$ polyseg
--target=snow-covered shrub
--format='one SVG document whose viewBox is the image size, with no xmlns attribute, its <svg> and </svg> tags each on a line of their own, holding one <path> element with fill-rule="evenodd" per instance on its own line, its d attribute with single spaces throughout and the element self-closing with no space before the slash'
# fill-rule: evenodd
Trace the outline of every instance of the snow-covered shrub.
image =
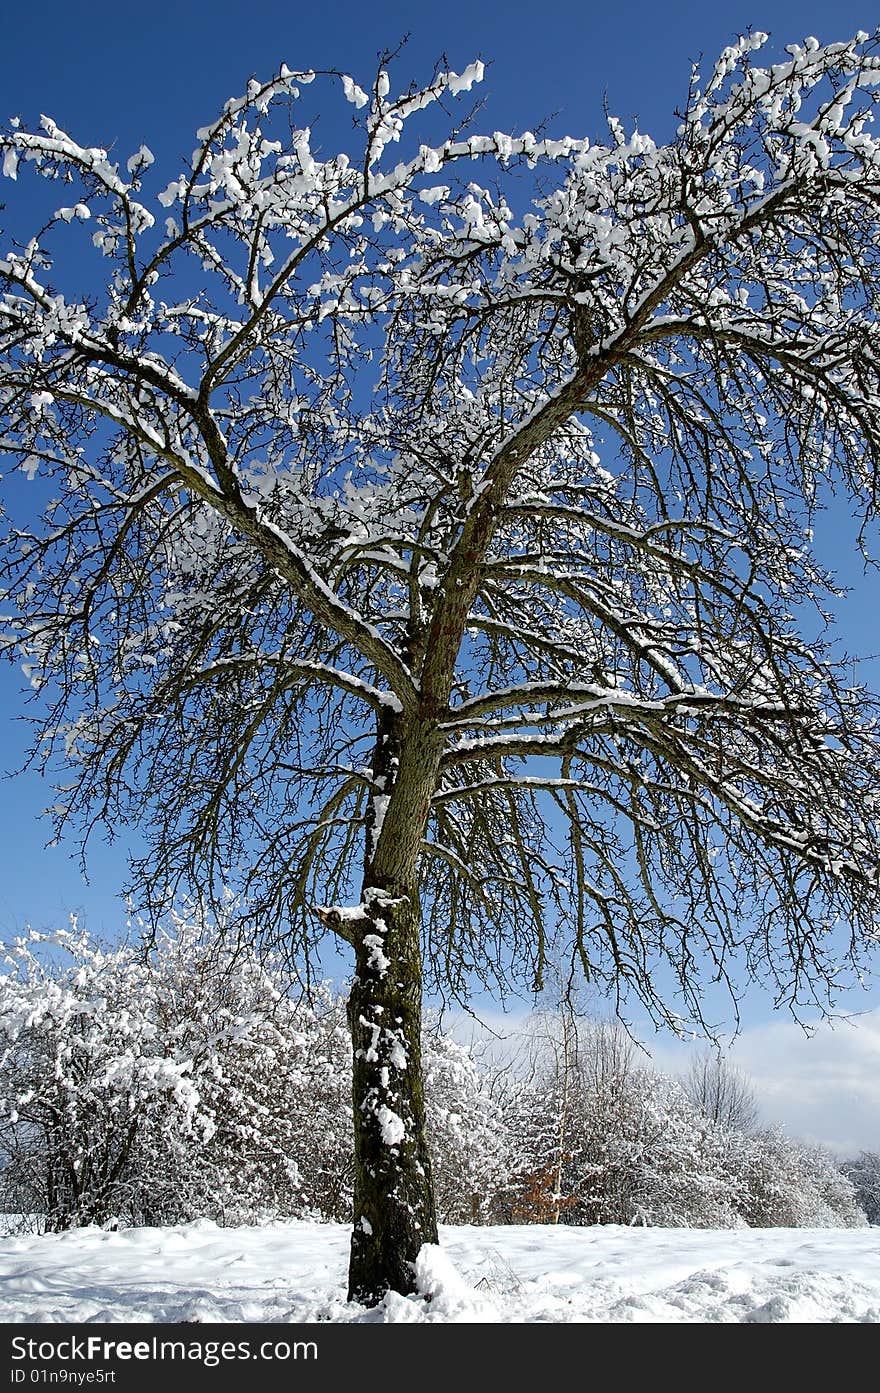
<svg viewBox="0 0 880 1393">
<path fill-rule="evenodd" d="M 581 1156 L 577 1171 L 577 1185 L 583 1222 L 645 1223 L 672 1226 L 737 1227 L 725 1137 L 722 1129 L 695 1109 L 677 1082 L 643 1068 L 630 1075 L 628 1089 L 611 1109 L 601 1093 L 586 1099 L 581 1127 Z"/>
<path fill-rule="evenodd" d="M 297 1049 L 301 1058 L 294 1085 L 290 1086 L 283 1104 L 288 1107 L 295 1127 L 292 1146 L 299 1173 L 300 1200 L 308 1211 L 326 1220 L 352 1222 L 352 1192 L 354 1174 L 351 1063 L 351 1045 L 346 1018 L 346 998 L 325 984 L 313 988 L 309 1001 L 300 1001 L 293 1018 L 297 1033 Z"/>
<path fill-rule="evenodd" d="M 634 1047 L 616 1023 L 580 1021 L 573 1035 L 562 1021 L 548 1031 L 546 1017 L 541 1026 L 543 1045 L 527 1087 L 510 1089 L 505 1122 L 517 1139 L 518 1162 L 509 1193 L 509 1217 L 519 1221 L 589 1224 L 641 1222 L 666 1225 L 729 1226 L 738 1224 L 726 1133 L 691 1104 L 680 1085 L 636 1064 Z"/>
<path fill-rule="evenodd" d="M 104 1220 L 131 1205 L 134 1152 L 147 1117 L 159 1106 L 179 1129 L 198 1132 L 207 1120 L 199 1109 L 189 1061 L 160 1043 L 152 972 L 127 946 L 108 950 L 94 944 L 77 927 L 50 935 L 32 933 L 4 947 L 5 973 L 0 981 L 0 1152 L 3 1158 L 3 1207 L 41 1214 L 50 1230 Z"/>
<path fill-rule="evenodd" d="M 49 1230 L 109 1221 L 166 1224 L 204 1218 L 234 1224 L 304 1214 L 345 1222 L 351 1220 L 353 1175 L 351 1058 L 344 997 L 324 984 L 300 1000 L 277 962 L 263 961 L 195 916 L 193 923 L 177 917 L 146 954 L 133 944 L 100 946 L 79 929 L 18 939 L 7 948 L 0 982 L 0 1210 L 36 1216 Z M 498 1111 L 467 1048 L 441 1035 L 433 1022 L 424 1032 L 426 1103 L 441 1217 L 448 1222 L 485 1221 L 506 1173 L 507 1160 Z"/>
<path fill-rule="evenodd" d="M 740 1133 L 733 1157 L 740 1190 L 739 1209 L 749 1227 L 857 1227 L 867 1222 L 852 1181 L 844 1174 L 831 1155 L 822 1148 L 790 1138 L 775 1126 L 750 1135 Z"/>
<path fill-rule="evenodd" d="M 694 1109 L 678 1083 L 644 1068 L 630 1074 L 622 1091 L 584 1092 L 572 1121 L 571 1138 L 572 1159 L 567 1170 L 566 1188 L 576 1199 L 569 1209 L 570 1221 L 586 1223 L 640 1223 L 698 1227 L 735 1226 L 737 1222 L 732 1196 L 724 1132 Z"/>
<path fill-rule="evenodd" d="M 300 1170 L 307 1154 L 302 1142 L 301 1119 L 324 1064 L 316 1057 L 317 1015 L 308 1004 L 292 1002 L 284 993 L 285 982 L 277 964 L 267 964 L 207 926 L 176 922 L 173 932 L 159 936 L 150 964 L 158 1043 L 185 1068 L 196 1100 L 193 1117 L 183 1126 L 166 1106 L 151 1108 L 140 1131 L 133 1161 L 137 1196 L 129 1211 L 134 1219 L 165 1223 L 204 1217 L 231 1224 L 299 1213 L 309 1205 Z"/>
<path fill-rule="evenodd" d="M 428 1138 L 434 1174 L 438 1219 L 445 1223 L 487 1223 L 496 1219 L 496 1198 L 506 1184 L 511 1164 L 510 1144 L 499 1101 L 491 1092 L 471 1050 L 441 1032 L 436 1021 L 429 1019 L 423 1031 L 422 1041 Z"/>
<path fill-rule="evenodd" d="M 301 999 L 278 962 L 262 960 L 195 916 L 158 935 L 149 953 L 132 944 L 101 946 L 76 927 L 51 935 L 30 934 L 6 946 L 0 978 L 0 1211 L 37 1217 L 48 1230 L 105 1222 L 168 1224 L 202 1218 L 237 1224 L 306 1214 L 344 1222 L 351 1219 L 353 1198 L 351 1059 L 344 997 L 325 984 Z M 528 1069 L 497 1070 L 490 1081 L 471 1049 L 446 1036 L 430 1018 L 422 1029 L 427 1123 L 441 1221 L 452 1223 L 495 1222 L 640 1223 L 697 1226 L 833 1226 L 865 1223 L 857 1196 L 877 1195 L 878 1167 L 867 1153 L 843 1172 L 826 1152 L 789 1139 L 777 1130 L 746 1134 L 713 1122 L 691 1102 L 680 1085 L 636 1064 L 633 1045 L 616 1025 L 543 1019 Z"/>
<path fill-rule="evenodd" d="M 868 1151 L 862 1151 L 858 1158 L 845 1162 L 841 1168 L 854 1187 L 859 1205 L 863 1209 L 869 1223 L 873 1225 L 880 1225 L 880 1154 Z"/>
<path fill-rule="evenodd" d="M 77 928 L 50 935 L 32 934 L 7 946 L 0 988 L 0 1143 L 2 1149 L 4 1205 L 42 1213 L 46 1227 L 57 1229 L 119 1217 L 127 1221 L 165 1222 L 201 1216 L 238 1219 L 300 1206 L 293 1121 L 284 1096 L 299 1083 L 298 1037 L 291 1024 L 291 1008 L 254 957 L 240 954 L 201 927 L 178 923 L 173 933 L 160 935 L 149 957 L 131 945 L 100 946 Z"/>
</svg>

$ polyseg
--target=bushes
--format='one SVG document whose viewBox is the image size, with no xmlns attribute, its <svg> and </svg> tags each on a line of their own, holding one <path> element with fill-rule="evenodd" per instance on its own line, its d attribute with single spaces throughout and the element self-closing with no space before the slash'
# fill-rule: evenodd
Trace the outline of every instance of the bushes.
<svg viewBox="0 0 880 1393">
<path fill-rule="evenodd" d="M 148 1113 L 161 1104 L 182 1127 L 198 1126 L 197 1100 L 188 1071 L 157 1047 L 149 971 L 127 949 L 101 950 L 76 931 L 19 939 L 5 951 L 6 973 L 0 998 L 0 1143 L 5 1154 L 4 1207 L 44 1215 L 47 1228 L 60 1229 L 91 1222 L 105 1222 L 132 1194 L 134 1155 Z"/>
<path fill-rule="evenodd" d="M 10 1213 L 39 1215 L 47 1230 L 109 1222 L 168 1224 L 204 1217 L 231 1225 L 308 1214 L 345 1222 L 351 1219 L 353 1167 L 350 1047 L 343 999 L 323 985 L 307 1000 L 295 1000 L 279 963 L 264 963 L 203 925 L 176 920 L 147 958 L 131 945 L 102 948 L 77 929 L 50 935 L 32 934 L 7 946 L 0 991 L 0 1208 Z M 440 1216 L 449 1223 L 484 1219 L 506 1165 L 497 1117 L 469 1052 L 431 1027 L 424 1034 L 428 1126 L 439 1169 Z"/>
<path fill-rule="evenodd" d="M 517 1095 L 508 1114 L 508 1125 L 523 1138 L 522 1159 L 512 1185 L 511 1217 L 520 1221 L 561 1221 L 580 1224 L 637 1223 L 695 1226 L 730 1226 L 740 1222 L 734 1208 L 727 1139 L 722 1129 L 698 1113 L 679 1084 L 634 1063 L 634 1052 L 619 1026 L 593 1022 L 579 1024 L 575 1046 L 567 1050 L 567 1077 L 560 1069 L 559 1055 L 536 1073 L 531 1086 Z"/>
<path fill-rule="evenodd" d="M 718 1116 L 710 1116 L 680 1083 L 636 1064 L 634 1049 L 617 1023 L 578 1022 L 573 1039 L 571 1022 L 560 1018 L 550 1031 L 545 1018 L 538 1037 L 543 1047 L 533 1056 L 528 1087 L 512 1090 L 506 1113 L 508 1128 L 519 1137 L 518 1164 L 509 1189 L 509 1218 L 521 1222 L 615 1223 L 699 1227 L 780 1226 L 852 1226 L 866 1222 L 852 1184 L 827 1152 L 786 1137 L 779 1129 L 751 1132 L 726 1125 Z"/>
<path fill-rule="evenodd" d="M 295 1121 L 287 1104 L 289 1092 L 307 1085 L 308 1068 L 291 1005 L 282 998 L 268 970 L 196 926 L 178 923 L 173 933 L 162 935 L 148 959 L 129 945 L 102 948 L 77 929 L 48 936 L 33 934 L 7 947 L 0 1000 L 0 1145 L 5 1155 L 3 1205 L 43 1214 L 50 1230 L 110 1220 L 164 1223 L 202 1216 L 239 1221 L 266 1212 L 292 1212 L 302 1205 L 295 1159 Z"/>
<path fill-rule="evenodd" d="M 427 1131 L 434 1173 L 438 1222 L 452 1224 L 493 1222 L 496 1217 L 497 1197 L 504 1188 L 511 1165 L 513 1139 L 506 1133 L 500 1104 L 492 1094 L 472 1052 L 441 1032 L 437 1021 L 430 1017 L 423 1032 L 423 1057 L 425 1073 Z"/>
<path fill-rule="evenodd" d="M 787 1137 L 777 1128 L 769 1128 L 741 1138 L 732 1154 L 739 1187 L 739 1210 L 749 1227 L 854 1227 L 865 1224 L 865 1215 L 860 1207 L 854 1186 L 826 1150 Z"/>
<path fill-rule="evenodd" d="M 880 1154 L 868 1151 L 862 1151 L 858 1158 L 845 1162 L 842 1167 L 843 1172 L 853 1185 L 858 1201 L 865 1213 L 869 1223 L 880 1226 Z"/>
<path fill-rule="evenodd" d="M 103 948 L 78 929 L 19 939 L 5 949 L 6 972 L 0 979 L 0 1209 L 34 1216 L 48 1230 L 108 1222 L 167 1224 L 202 1218 L 233 1224 L 309 1215 L 345 1222 L 351 1218 L 353 1169 L 349 1042 L 343 998 L 325 986 L 298 1000 L 278 962 L 262 962 L 203 923 L 176 920 L 147 956 L 129 944 Z M 880 1163 L 867 1154 L 841 1171 L 827 1153 L 786 1138 L 777 1128 L 749 1133 L 708 1115 L 679 1084 L 637 1064 L 633 1046 L 616 1024 L 545 1018 L 533 1029 L 525 1061 L 489 1073 L 430 1018 L 422 1032 L 428 1126 L 441 1222 L 641 1223 L 695 1226 L 827 1226 L 864 1223 L 860 1202 L 876 1216 Z"/>
</svg>

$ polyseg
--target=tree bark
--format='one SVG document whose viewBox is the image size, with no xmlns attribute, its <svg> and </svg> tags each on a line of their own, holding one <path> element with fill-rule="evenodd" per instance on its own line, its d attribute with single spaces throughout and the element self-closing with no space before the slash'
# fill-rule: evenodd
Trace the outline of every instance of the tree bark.
<svg viewBox="0 0 880 1393">
<path fill-rule="evenodd" d="M 348 1006 L 353 1052 L 353 1088 L 355 1151 L 354 1217 L 349 1270 L 349 1299 L 368 1305 L 378 1304 L 389 1289 L 406 1294 L 415 1291 L 414 1263 L 422 1244 L 438 1242 L 431 1166 L 426 1141 L 421 1055 L 422 984 L 418 895 L 414 885 L 403 895 L 389 896 L 374 887 L 365 888 L 362 919 L 358 921 L 355 974 Z"/>
<path fill-rule="evenodd" d="M 389 1289 L 408 1295 L 415 1290 L 414 1262 L 422 1245 L 438 1241 L 433 1181 L 425 1133 L 425 1115 L 421 1056 L 422 968 L 418 862 L 439 760 L 440 741 L 430 722 L 404 728 L 400 719 L 390 712 L 379 721 L 372 771 L 376 791 L 368 817 L 364 883 L 360 905 L 349 920 L 349 940 L 355 949 L 355 971 L 348 1006 L 353 1055 L 353 1095 L 355 1155 L 354 1216 L 349 1275 L 349 1298 L 371 1306 L 381 1301 Z"/>
</svg>

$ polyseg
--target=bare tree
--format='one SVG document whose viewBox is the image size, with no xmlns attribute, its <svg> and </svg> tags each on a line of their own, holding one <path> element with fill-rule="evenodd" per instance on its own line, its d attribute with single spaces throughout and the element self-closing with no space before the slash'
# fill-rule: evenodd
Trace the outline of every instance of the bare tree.
<svg viewBox="0 0 880 1393">
<path fill-rule="evenodd" d="M 685 1091 L 692 1102 L 706 1118 L 730 1130 L 746 1132 L 753 1130 L 758 1118 L 758 1106 L 753 1085 L 746 1075 L 710 1050 L 694 1060 L 684 1082 Z"/>
<path fill-rule="evenodd" d="M 791 47 L 772 67 L 755 65 L 763 34 L 731 46 L 704 79 L 694 76 L 674 139 L 663 146 L 611 119 L 607 143 L 438 131 L 439 111 L 482 76 L 479 63 L 394 96 L 384 61 L 368 92 L 344 75 L 281 72 L 249 87 L 200 132 L 191 164 L 162 188 L 145 146 L 124 167 L 45 120 L 35 132 L 14 121 L 0 137 L 4 171 L 15 179 L 29 162 L 66 201 L 0 260 L 0 445 L 34 482 L 30 502 L 13 474 L 5 554 L 7 643 L 48 705 L 39 754 L 73 767 L 55 807 L 58 823 L 143 827 L 149 850 L 132 865 L 132 889 L 156 915 L 186 886 L 208 903 L 235 892 L 243 927 L 305 951 L 329 931 L 351 947 L 356 1169 L 350 1295 L 367 1301 L 412 1288 L 415 1253 L 436 1236 L 419 1054 L 422 979 L 461 995 L 470 983 L 540 986 L 551 935 L 621 1010 L 636 997 L 661 1022 L 702 1021 L 703 982 L 764 979 L 780 1003 L 823 1002 L 875 933 L 878 897 L 876 709 L 820 640 L 832 582 L 811 554 L 811 526 L 832 480 L 866 520 L 876 511 L 880 454 L 880 330 L 877 315 L 880 149 L 869 123 L 880 74 L 877 37 Z M 316 151 L 307 118 L 311 92 L 340 80 L 357 122 L 345 153 Z"/>
</svg>

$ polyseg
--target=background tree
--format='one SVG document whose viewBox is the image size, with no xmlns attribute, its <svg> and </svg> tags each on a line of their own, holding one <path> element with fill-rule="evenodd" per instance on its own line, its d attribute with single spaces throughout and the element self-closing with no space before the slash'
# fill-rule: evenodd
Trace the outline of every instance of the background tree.
<svg viewBox="0 0 880 1393">
<path fill-rule="evenodd" d="M 758 1105 L 753 1085 L 747 1076 L 713 1052 L 705 1052 L 694 1060 L 684 1081 L 684 1089 L 692 1103 L 708 1119 L 730 1130 L 746 1132 L 754 1128 L 758 1115 Z"/>
<path fill-rule="evenodd" d="M 858 1227 L 864 1225 L 866 1217 L 853 1182 L 824 1148 L 789 1137 L 778 1127 L 770 1127 L 749 1136 L 741 1135 L 732 1155 L 739 1191 L 738 1210 L 748 1227 Z"/>
<path fill-rule="evenodd" d="M 858 1202 L 865 1212 L 868 1222 L 873 1225 L 880 1225 L 880 1154 L 863 1150 L 858 1157 L 844 1163 L 842 1170 L 852 1183 L 855 1189 Z"/>
<path fill-rule="evenodd" d="M 174 1059 L 155 1055 L 148 972 L 125 948 L 104 952 L 75 929 L 65 933 L 21 939 L 6 949 L 0 999 L 0 1150 L 2 1156 L 4 1208 L 39 1217 L 50 1232 L 83 1224 L 103 1222 L 117 1212 L 131 1176 L 131 1160 L 144 1119 L 156 1093 L 167 1093 L 176 1126 L 184 1128 L 193 1117 L 195 1095 L 190 1080 Z M 132 1005 L 140 1000 L 146 1008 L 133 1014 Z"/>
<path fill-rule="evenodd" d="M 440 1020 L 429 1014 L 423 1036 L 427 1132 L 435 1180 L 438 1221 L 448 1224 L 477 1224 L 495 1222 L 498 1217 L 498 1198 L 507 1185 L 512 1166 L 515 1141 L 505 1127 L 501 1104 L 473 1048 L 462 1044 L 442 1032 Z"/>
<path fill-rule="evenodd" d="M 778 1127 L 747 1131 L 722 1117 L 710 1118 L 680 1083 L 639 1062 L 635 1047 L 619 1023 L 586 1017 L 568 1024 L 568 1050 L 562 1055 L 562 1022 L 544 1012 L 526 1024 L 524 1056 L 494 1082 L 509 1145 L 510 1164 L 507 1187 L 497 1208 L 507 1222 L 573 1224 L 642 1224 L 678 1227 L 851 1227 L 865 1223 L 866 1188 L 849 1164 L 840 1166 L 825 1149 L 785 1135 Z M 568 1059 L 569 1075 L 564 1089 L 560 1078 L 562 1058 Z"/>
<path fill-rule="evenodd" d="M 173 932 L 161 932 L 149 960 L 131 944 L 102 945 L 77 928 L 52 935 L 33 934 L 6 946 L 0 986 L 0 1146 L 3 1205 L 33 1216 L 50 1231 L 106 1221 L 173 1223 L 205 1217 L 222 1222 L 254 1222 L 266 1214 L 288 1216 L 308 1208 L 311 1196 L 300 1175 L 300 1165 L 314 1186 L 314 1167 L 302 1138 L 302 1115 L 316 1116 L 319 1083 L 326 1071 L 320 1013 L 296 1006 L 281 995 L 279 973 L 223 943 L 201 923 L 178 921 Z"/>
<path fill-rule="evenodd" d="M 415 1253 L 436 1235 L 420 1061 L 421 979 L 462 994 L 470 982 L 540 985 L 551 933 L 622 1011 L 636 997 L 659 1022 L 701 1021 L 704 983 L 758 977 L 788 1006 L 825 1001 L 877 925 L 878 753 L 872 705 L 816 641 L 834 585 L 811 553 L 812 524 L 832 480 L 867 520 L 876 508 L 880 405 L 877 287 L 880 148 L 869 123 L 880 74 L 876 36 L 823 47 L 811 39 L 761 68 L 759 33 L 728 47 L 705 79 L 694 74 L 674 139 L 664 147 L 611 119 L 607 143 L 441 132 L 438 110 L 482 76 L 479 63 L 394 95 L 384 61 L 369 91 L 335 74 L 358 119 L 345 153 L 316 150 L 308 122 L 312 72 L 256 80 L 199 134 L 191 163 L 163 189 L 144 146 L 123 166 L 44 120 L 35 132 L 14 121 L 0 137 L 6 175 L 30 162 L 65 199 L 3 252 L 0 321 L 2 447 L 36 483 L 30 505 L 13 478 L 5 556 L 8 643 L 49 703 L 40 754 L 72 763 L 55 815 L 144 828 L 148 845 L 131 878 L 141 904 L 157 914 L 187 885 L 209 905 L 234 888 L 246 927 L 299 949 L 329 930 L 351 948 L 355 1205 L 349 1293 L 365 1301 L 412 1288 Z M 77 263 L 90 245 L 106 262 Z"/>
<path fill-rule="evenodd" d="M 510 1190 L 512 1217 L 521 1222 L 563 1222 L 577 1224 L 648 1224 L 717 1227 L 740 1226 L 730 1138 L 723 1127 L 704 1117 L 691 1103 L 679 1084 L 638 1063 L 635 1047 L 619 1023 L 586 1018 L 559 1024 L 554 1048 L 547 1049 L 547 1017 L 528 1032 L 536 1050 L 533 1070 L 519 1085 L 511 1083 L 506 1099 L 505 1118 L 516 1162 Z M 568 1077 L 562 1084 L 561 1061 L 566 1060 Z"/>
</svg>

